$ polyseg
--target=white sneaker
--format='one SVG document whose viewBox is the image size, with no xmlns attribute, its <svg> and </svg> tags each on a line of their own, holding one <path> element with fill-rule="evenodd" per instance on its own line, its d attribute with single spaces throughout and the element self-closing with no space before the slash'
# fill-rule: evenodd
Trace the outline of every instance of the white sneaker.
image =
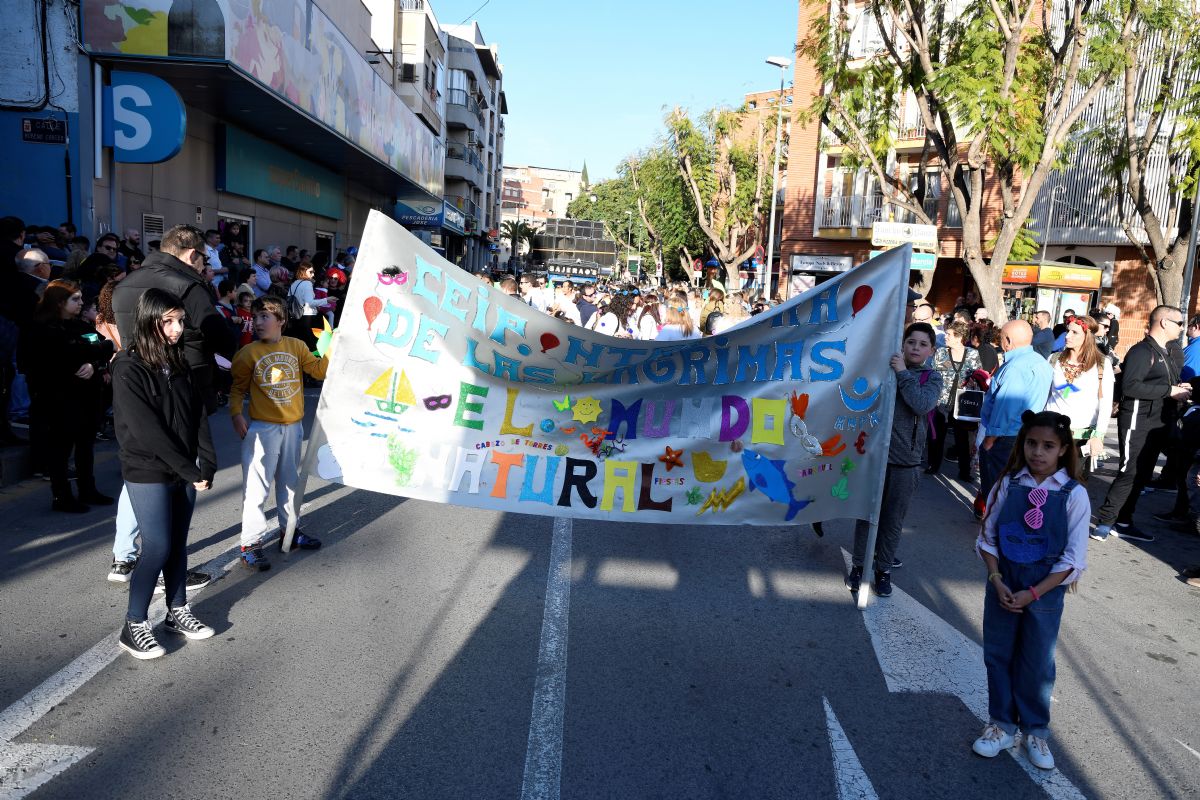
<svg viewBox="0 0 1200 800">
<path fill-rule="evenodd" d="M 1015 742 L 1015 737 L 1005 732 L 997 725 L 991 723 L 986 726 L 981 735 L 972 745 L 972 750 L 977 754 L 984 757 L 992 758 L 998 755 L 1003 751 L 1012 747 Z"/>
<path fill-rule="evenodd" d="M 1055 764 L 1046 739 L 1026 734 L 1023 736 L 1029 760 L 1038 768 L 1046 770 L 1054 769 Z"/>
</svg>

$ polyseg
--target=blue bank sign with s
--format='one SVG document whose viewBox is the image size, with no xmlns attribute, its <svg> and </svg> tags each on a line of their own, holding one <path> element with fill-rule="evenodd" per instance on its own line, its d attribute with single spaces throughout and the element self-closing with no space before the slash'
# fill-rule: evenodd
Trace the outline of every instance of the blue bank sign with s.
<svg viewBox="0 0 1200 800">
<path fill-rule="evenodd" d="M 186 110 L 180 96 L 170 84 L 158 77 L 142 73 L 114 71 L 110 75 L 110 85 L 103 88 L 102 131 L 102 144 L 113 148 L 116 161 L 124 163 L 159 163 L 174 157 L 182 147 L 186 132 Z"/>
</svg>

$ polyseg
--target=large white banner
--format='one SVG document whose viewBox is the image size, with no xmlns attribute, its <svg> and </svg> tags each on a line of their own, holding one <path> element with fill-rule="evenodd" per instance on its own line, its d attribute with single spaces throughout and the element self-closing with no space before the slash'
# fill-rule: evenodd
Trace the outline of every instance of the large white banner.
<svg viewBox="0 0 1200 800">
<path fill-rule="evenodd" d="M 315 459 L 319 476 L 355 487 L 438 502 L 523 513 L 661 523 L 774 525 L 839 517 L 870 518 L 876 513 L 887 451 L 895 380 L 887 362 L 899 345 L 908 274 L 906 251 L 891 251 L 721 335 L 676 343 L 611 338 L 553 318 L 489 286 L 449 263 L 389 218 L 373 212 L 366 227 L 317 412 L 324 437 Z"/>
</svg>

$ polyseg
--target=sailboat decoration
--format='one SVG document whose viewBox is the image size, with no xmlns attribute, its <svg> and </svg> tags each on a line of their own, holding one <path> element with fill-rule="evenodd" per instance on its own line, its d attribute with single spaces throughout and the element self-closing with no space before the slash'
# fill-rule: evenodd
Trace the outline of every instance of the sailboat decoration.
<svg viewBox="0 0 1200 800">
<path fill-rule="evenodd" d="M 389 368 L 376 379 L 367 389 L 365 394 L 370 397 L 376 398 L 376 405 L 381 412 L 397 414 L 402 413 L 417 402 L 410 382 L 405 372 L 401 371 L 397 374 L 394 369 Z"/>
</svg>

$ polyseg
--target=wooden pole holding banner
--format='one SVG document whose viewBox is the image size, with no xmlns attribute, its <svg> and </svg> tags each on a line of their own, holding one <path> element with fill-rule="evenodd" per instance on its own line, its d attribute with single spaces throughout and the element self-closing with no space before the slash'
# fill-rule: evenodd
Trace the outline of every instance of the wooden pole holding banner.
<svg viewBox="0 0 1200 800">
<path fill-rule="evenodd" d="M 298 518 L 302 509 L 306 488 L 307 480 L 317 460 L 319 449 L 328 442 L 318 415 L 314 417 L 313 425 L 301 463 L 297 485 L 295 491 L 294 508 L 284 532 L 281 547 L 282 551 L 285 556 L 290 553 Z"/>
<path fill-rule="evenodd" d="M 878 501 L 869 520 L 870 525 L 863 566 L 863 579 L 860 585 L 857 600 L 857 607 L 861 609 L 866 607 L 871 589 L 874 563 L 874 551 L 877 539 L 881 507 L 888 463 L 887 449 L 890 445 L 890 437 L 897 400 L 897 378 L 889 363 L 888 380 L 891 386 L 890 400 L 883 412 L 880 429 L 887 433 L 884 456 L 880 461 L 880 466 L 877 478 L 879 488 Z M 912 245 L 904 244 L 903 277 L 898 294 L 902 322 L 903 322 L 908 302 L 908 278 L 911 267 Z M 899 353 L 903 342 L 903 326 L 893 329 L 889 340 L 892 345 L 890 353 Z"/>
</svg>

